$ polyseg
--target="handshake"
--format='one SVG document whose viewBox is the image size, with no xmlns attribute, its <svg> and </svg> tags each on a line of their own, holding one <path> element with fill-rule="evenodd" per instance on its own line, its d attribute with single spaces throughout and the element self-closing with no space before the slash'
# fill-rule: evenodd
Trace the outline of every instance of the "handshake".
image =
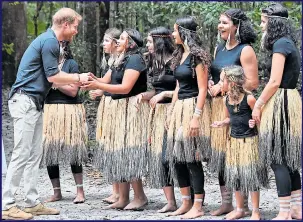
<svg viewBox="0 0 303 222">
<path fill-rule="evenodd" d="M 77 82 L 84 84 L 87 82 L 92 81 L 95 79 L 97 79 L 97 78 L 93 73 L 89 72 L 88 73 L 84 73 L 78 74 L 78 80 Z"/>
<path fill-rule="evenodd" d="M 89 72 L 87 73 L 83 73 L 79 74 L 78 81 L 80 88 L 84 90 L 88 90 L 97 89 L 99 88 L 99 84 L 101 83 L 98 79 L 93 73 Z"/>
</svg>

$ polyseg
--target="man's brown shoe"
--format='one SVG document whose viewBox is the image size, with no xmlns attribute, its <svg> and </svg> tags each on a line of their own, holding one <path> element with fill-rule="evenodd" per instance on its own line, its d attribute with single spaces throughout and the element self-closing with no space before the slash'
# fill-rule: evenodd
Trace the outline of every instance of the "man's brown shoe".
<svg viewBox="0 0 303 222">
<path fill-rule="evenodd" d="M 26 208 L 24 208 L 24 212 L 30 213 L 34 215 L 56 215 L 60 214 L 60 211 L 57 210 L 53 208 L 48 208 L 41 203 L 40 203 L 34 207 Z"/>
<path fill-rule="evenodd" d="M 31 213 L 27 213 L 21 210 L 15 206 L 7 210 L 2 210 L 2 219 L 5 220 L 28 220 L 33 218 L 33 215 Z"/>
</svg>

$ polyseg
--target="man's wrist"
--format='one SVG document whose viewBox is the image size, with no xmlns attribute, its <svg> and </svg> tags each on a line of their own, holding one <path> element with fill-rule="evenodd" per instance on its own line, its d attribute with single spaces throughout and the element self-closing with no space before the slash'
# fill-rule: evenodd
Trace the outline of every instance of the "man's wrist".
<svg viewBox="0 0 303 222">
<path fill-rule="evenodd" d="M 77 82 L 80 82 L 80 74 L 77 73 L 76 76 L 77 74 Z"/>
</svg>

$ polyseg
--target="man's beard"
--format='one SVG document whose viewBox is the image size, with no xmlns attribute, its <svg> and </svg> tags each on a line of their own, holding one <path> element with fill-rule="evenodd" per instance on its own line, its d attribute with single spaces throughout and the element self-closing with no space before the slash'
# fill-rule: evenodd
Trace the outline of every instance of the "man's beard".
<svg viewBox="0 0 303 222">
<path fill-rule="evenodd" d="M 260 43 L 260 47 L 262 51 L 263 50 L 265 49 L 265 42 L 267 38 L 267 31 L 263 32 Z"/>
</svg>

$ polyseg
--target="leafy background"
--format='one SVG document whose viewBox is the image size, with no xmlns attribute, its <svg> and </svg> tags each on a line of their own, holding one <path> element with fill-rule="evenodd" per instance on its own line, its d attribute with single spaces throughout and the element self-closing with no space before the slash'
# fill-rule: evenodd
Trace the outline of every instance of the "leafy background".
<svg viewBox="0 0 303 222">
<path fill-rule="evenodd" d="M 202 27 L 201 37 L 205 48 L 212 54 L 217 43 L 217 29 L 218 19 L 221 13 L 230 8 L 240 8 L 244 10 L 253 23 L 255 30 L 259 33 L 258 38 L 261 37 L 259 24 L 260 20 L 261 9 L 272 2 L 269 2 L 175 2 L 171 1 L 149 2 L 73 2 L 65 1 L 67 2 L 7 2 L 3 3 L 3 40 L 2 48 L 3 56 L 3 82 L 4 86 L 10 86 L 14 82 L 16 70 L 22 55 L 29 43 L 41 33 L 51 26 L 51 19 L 53 14 L 61 7 L 69 7 L 74 9 L 83 16 L 83 21 L 79 28 L 79 32 L 72 45 L 73 54 L 79 64 L 82 71 L 91 71 L 99 75 L 101 70 L 99 68 L 102 55 L 102 48 L 99 47 L 105 30 L 110 27 L 124 28 L 129 27 L 138 29 L 145 38 L 149 30 L 158 26 L 165 26 L 171 30 L 177 17 L 191 15 L 196 17 L 200 27 Z M 292 2 L 280 2 L 289 9 L 289 14 L 298 35 L 298 47 L 302 50 L 302 3 L 294 1 Z M 261 82 L 261 86 L 258 91 L 262 89 L 269 76 L 270 59 L 269 55 L 259 50 L 260 45 L 258 40 L 253 46 L 257 54 L 259 62 L 259 74 Z M 24 25 L 16 29 L 6 29 L 5 26 L 11 24 L 16 17 L 20 17 L 19 19 Z M 20 38 L 14 39 L 9 36 L 20 36 L 19 32 L 27 33 Z M 16 41 L 23 41 L 23 47 L 18 47 Z M 297 89 L 301 91 L 301 80 Z M 9 78 L 5 75 L 9 69 Z"/>
</svg>

